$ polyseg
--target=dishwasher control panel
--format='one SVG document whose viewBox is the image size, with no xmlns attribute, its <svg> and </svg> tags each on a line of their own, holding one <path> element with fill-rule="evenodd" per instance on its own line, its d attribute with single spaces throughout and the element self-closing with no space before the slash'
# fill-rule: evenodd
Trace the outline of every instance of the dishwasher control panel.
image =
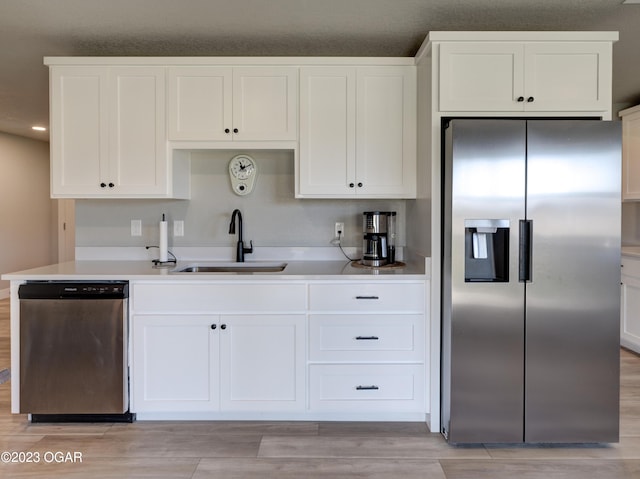
<svg viewBox="0 0 640 479">
<path fill-rule="evenodd" d="M 19 286 L 19 299 L 107 299 L 128 298 L 128 282 L 124 281 L 86 282 L 62 282 L 58 281 L 52 282 L 43 281 L 39 282 L 28 282 Z"/>
</svg>

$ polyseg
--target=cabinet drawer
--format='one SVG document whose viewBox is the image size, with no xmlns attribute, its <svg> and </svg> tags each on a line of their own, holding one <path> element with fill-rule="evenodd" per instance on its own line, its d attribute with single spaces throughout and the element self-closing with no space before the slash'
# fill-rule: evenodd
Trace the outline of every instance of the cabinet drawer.
<svg viewBox="0 0 640 479">
<path fill-rule="evenodd" d="M 310 365 L 310 409 L 315 410 L 331 411 L 388 412 L 424 412 L 424 394 L 423 367 L 419 365 L 376 365 Z"/>
<path fill-rule="evenodd" d="M 424 316 L 415 314 L 406 315 L 400 314 L 389 314 L 385 315 L 310 315 L 310 361 L 407 361 L 422 362 L 424 347 Z"/>
<path fill-rule="evenodd" d="M 309 288 L 310 310 L 315 311 L 346 311 L 369 312 L 394 311 L 424 313 L 425 283 L 386 283 L 372 282 L 370 283 L 311 284 Z"/>
<path fill-rule="evenodd" d="M 621 261 L 622 266 L 621 273 L 622 275 L 635 277 L 640 278 L 640 259 L 638 259 L 622 256 Z"/>
<path fill-rule="evenodd" d="M 134 284 L 132 288 L 131 301 L 136 312 L 205 312 L 209 313 L 228 312 L 241 313 L 245 312 L 294 311 L 302 311 L 306 309 L 306 293 L 304 284 L 243 284 L 239 283 L 231 284 L 188 284 L 162 283 L 160 284 Z"/>
</svg>

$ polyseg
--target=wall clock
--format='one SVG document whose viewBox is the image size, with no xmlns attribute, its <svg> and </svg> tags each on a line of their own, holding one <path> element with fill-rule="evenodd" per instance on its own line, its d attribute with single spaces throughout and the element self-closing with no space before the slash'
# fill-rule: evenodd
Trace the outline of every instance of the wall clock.
<svg viewBox="0 0 640 479">
<path fill-rule="evenodd" d="M 257 173 L 257 166 L 254 159 L 247 155 L 237 155 L 230 160 L 229 165 L 229 173 L 233 191 L 238 195 L 246 195 L 250 193 L 254 186 Z"/>
</svg>

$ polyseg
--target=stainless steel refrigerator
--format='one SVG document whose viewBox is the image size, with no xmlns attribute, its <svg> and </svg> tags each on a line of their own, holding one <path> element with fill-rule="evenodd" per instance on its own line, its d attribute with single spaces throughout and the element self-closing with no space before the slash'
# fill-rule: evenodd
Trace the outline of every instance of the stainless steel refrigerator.
<svg viewBox="0 0 640 479">
<path fill-rule="evenodd" d="M 620 196 L 621 134 L 619 122 L 577 120 L 454 119 L 446 126 L 443 162 L 442 381 L 442 432 L 450 443 L 540 443 L 617 442 L 619 434 L 619 312 L 621 201 Z"/>
</svg>

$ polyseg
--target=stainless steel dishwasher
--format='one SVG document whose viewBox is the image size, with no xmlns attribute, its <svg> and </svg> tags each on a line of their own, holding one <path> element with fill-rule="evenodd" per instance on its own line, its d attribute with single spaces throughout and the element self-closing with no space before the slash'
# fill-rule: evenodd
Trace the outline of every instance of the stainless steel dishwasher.
<svg viewBox="0 0 640 479">
<path fill-rule="evenodd" d="M 128 282 L 57 282 L 30 282 L 20 285 L 18 294 L 20 302 L 20 413 L 30 413 L 32 422 L 89 420 L 130 421 L 135 417 L 128 412 L 127 310 Z"/>
</svg>

